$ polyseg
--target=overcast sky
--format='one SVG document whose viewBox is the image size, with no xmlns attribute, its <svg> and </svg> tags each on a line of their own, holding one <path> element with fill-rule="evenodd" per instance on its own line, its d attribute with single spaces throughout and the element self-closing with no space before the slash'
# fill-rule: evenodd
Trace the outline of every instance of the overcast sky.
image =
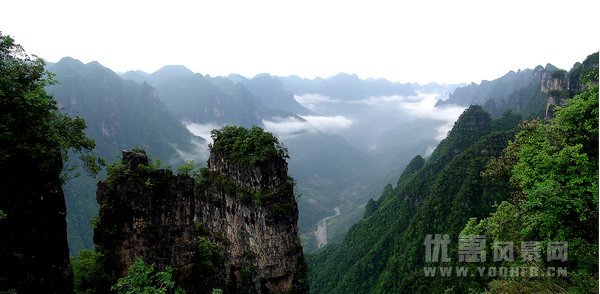
<svg viewBox="0 0 600 294">
<path fill-rule="evenodd" d="M 152 72 L 167 64 L 182 64 L 197 72 L 213 75 L 236 73 L 249 76 L 264 72 L 280 75 L 296 74 L 305 77 L 330 76 L 340 72 L 357 73 L 361 78 L 382 77 L 399 82 L 479 82 L 483 79 L 494 79 L 509 71 L 550 63 L 565 69 L 599 49 L 598 25 L 600 1 L 531 1 L 527 0 L 477 1 L 296 1 L 225 1 L 221 0 L 203 1 L 135 1 L 131 0 L 73 1 L 58 0 L 48 1 L 10 0 L 2 2 L 0 16 L 0 32 L 13 36 L 27 51 L 50 61 L 58 61 L 61 57 L 70 56 L 86 62 L 97 61 L 116 71 L 136 69 Z"/>
</svg>

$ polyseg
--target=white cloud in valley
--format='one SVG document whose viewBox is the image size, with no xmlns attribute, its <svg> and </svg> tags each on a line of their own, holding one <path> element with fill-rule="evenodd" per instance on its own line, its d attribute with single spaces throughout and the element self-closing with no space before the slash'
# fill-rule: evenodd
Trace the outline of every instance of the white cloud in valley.
<svg viewBox="0 0 600 294">
<path fill-rule="evenodd" d="M 281 137 L 287 137 L 308 132 L 314 132 L 335 133 L 350 128 L 353 124 L 352 120 L 340 115 L 338 116 L 301 116 L 302 119 L 294 117 L 289 117 L 270 120 L 263 120 L 263 123 L 266 129 Z"/>
<path fill-rule="evenodd" d="M 185 122 L 183 123 L 188 130 L 189 131 L 196 136 L 203 138 L 205 140 L 205 144 L 207 145 L 212 142 L 212 139 L 210 135 L 211 130 L 215 129 L 219 129 L 223 126 L 213 123 L 202 124 L 190 122 Z"/>
<path fill-rule="evenodd" d="M 309 109 L 314 110 L 317 105 L 337 103 L 341 101 L 337 99 L 333 99 L 328 96 L 319 94 L 303 94 L 301 95 L 295 95 L 294 98 L 295 100 L 304 106 Z"/>
</svg>

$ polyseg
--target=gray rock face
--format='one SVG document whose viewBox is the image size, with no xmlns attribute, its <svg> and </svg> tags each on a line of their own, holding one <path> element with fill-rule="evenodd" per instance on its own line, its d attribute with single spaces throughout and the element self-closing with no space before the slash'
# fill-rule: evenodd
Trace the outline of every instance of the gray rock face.
<svg viewBox="0 0 600 294">
<path fill-rule="evenodd" d="M 104 254 L 104 266 L 109 273 L 112 283 L 127 273 L 127 269 L 138 256 L 148 263 L 155 263 L 160 270 L 172 266 L 174 280 L 190 293 L 206 293 L 217 287 L 227 293 L 308 293 L 307 271 L 299 239 L 297 226 L 298 212 L 293 193 L 293 182 L 287 178 L 287 165 L 284 160 L 261 167 L 247 167 L 226 164 L 217 154 L 212 154 L 205 177 L 194 192 L 194 179 L 186 176 L 175 175 L 169 170 L 147 170 L 142 167 L 149 162 L 144 152 L 124 151 L 123 156 L 123 171 L 106 182 L 99 183 L 97 195 L 100 209 L 94 240 L 100 252 Z M 216 248 L 219 258 L 215 260 L 207 260 L 207 253 L 200 249 L 203 240 L 207 240 Z M 212 265 L 208 271 L 206 264 Z"/>
<path fill-rule="evenodd" d="M 100 207 L 98 222 L 94 232 L 94 241 L 105 258 L 105 267 L 112 283 L 127 274 L 127 270 L 137 257 L 141 257 L 146 263 L 155 263 L 160 270 L 169 266 L 173 268 L 175 280 L 187 288 L 194 289 L 190 278 L 195 261 L 196 242 L 194 218 L 195 205 L 194 196 L 194 179 L 184 176 L 176 176 L 169 170 L 142 171 L 137 168 L 139 164 L 148 165 L 148 158 L 144 152 L 123 151 L 123 164 L 128 173 L 124 172 L 109 182 L 102 182 L 98 184 L 97 197 Z"/>
<path fill-rule="evenodd" d="M 544 70 L 541 74 L 541 89 L 543 93 L 548 93 L 548 100 L 547 98 L 545 117 L 547 119 L 551 118 L 555 115 L 553 109 L 555 105 L 563 106 L 566 99 L 570 97 L 569 92 L 569 80 L 568 73 L 563 71 L 559 71 L 551 72 Z"/>
<path fill-rule="evenodd" d="M 243 167 L 239 165 L 229 165 L 217 154 L 212 153 L 209 162 L 210 177 L 222 177 L 242 189 L 246 189 L 254 194 L 253 199 L 240 200 L 240 193 L 211 182 L 203 190 L 198 196 L 197 215 L 199 222 L 203 224 L 208 232 L 212 232 L 208 237 L 226 252 L 226 271 L 237 286 L 234 292 L 257 293 L 304 293 L 308 292 L 306 267 L 298 235 L 297 221 L 298 211 L 293 192 L 293 183 L 287 178 L 287 163 L 283 160 L 258 167 Z"/>
</svg>

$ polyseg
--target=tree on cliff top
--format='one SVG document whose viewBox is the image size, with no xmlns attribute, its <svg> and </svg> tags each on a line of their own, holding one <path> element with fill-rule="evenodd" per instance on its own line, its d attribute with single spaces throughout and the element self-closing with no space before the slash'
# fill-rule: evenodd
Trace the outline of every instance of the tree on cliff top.
<svg viewBox="0 0 600 294">
<path fill-rule="evenodd" d="M 98 173 L 102 163 L 92 151 L 95 146 L 95 142 L 84 134 L 85 122 L 81 117 L 70 117 L 60 111 L 55 100 L 45 92 L 45 87 L 54 83 L 53 75 L 44 69 L 45 62 L 38 57 L 28 55 L 21 46 L 15 43 L 14 39 L 0 33 L 0 110 L 0 165 L 6 164 L 7 160 L 15 156 L 25 156 L 38 161 L 40 169 L 45 169 L 52 159 L 60 155 L 63 161 L 67 160 L 68 151 L 72 151 L 78 154 L 88 172 L 94 175 Z"/>
<path fill-rule="evenodd" d="M 213 144 L 209 145 L 212 151 L 221 155 L 226 161 L 244 164 L 254 166 L 259 166 L 275 160 L 285 160 L 288 156 L 287 149 L 280 144 L 278 140 L 272 133 L 264 131 L 261 127 L 255 126 L 250 129 L 237 126 L 226 126 L 219 130 L 215 129 L 211 131 L 211 136 L 214 142 Z"/>
</svg>

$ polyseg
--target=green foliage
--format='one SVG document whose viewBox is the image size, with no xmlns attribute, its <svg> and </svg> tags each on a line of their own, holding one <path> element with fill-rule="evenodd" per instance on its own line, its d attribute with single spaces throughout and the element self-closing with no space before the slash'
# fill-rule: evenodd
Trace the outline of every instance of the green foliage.
<svg viewBox="0 0 600 294">
<path fill-rule="evenodd" d="M 164 271 L 158 271 L 153 264 L 147 266 L 141 258 L 137 258 L 130 267 L 127 276 L 120 278 L 114 286 L 112 286 L 111 290 L 119 294 L 136 294 L 140 293 L 149 294 L 159 294 L 172 293 L 172 291 L 181 292 L 175 286 L 175 284 L 172 279 L 172 269 L 168 268 Z"/>
<path fill-rule="evenodd" d="M 253 267 L 248 265 L 244 265 L 240 271 L 240 278 L 243 284 L 244 283 L 249 283 L 251 280 L 252 279 Z"/>
<path fill-rule="evenodd" d="M 5 213 L 1 210 L 0 211 L 0 221 L 1 221 L 7 218 L 7 214 Z"/>
<path fill-rule="evenodd" d="M 287 149 L 282 146 L 274 135 L 257 126 L 248 129 L 236 126 L 226 126 L 219 130 L 216 129 L 211 131 L 211 136 L 214 142 L 210 147 L 211 151 L 221 155 L 228 162 L 254 166 L 261 166 L 275 160 L 284 160 L 288 158 Z"/>
<path fill-rule="evenodd" d="M 44 70 L 44 60 L 30 56 L 11 37 L 0 34 L 0 107 L 3 111 L 0 115 L 0 164 L 4 163 L 7 159 L 24 153 L 31 158 L 38 160 L 40 169 L 48 169 L 58 155 L 66 162 L 70 150 L 80 155 L 81 161 L 89 173 L 95 176 L 99 171 L 103 161 L 98 159 L 93 150 L 96 144 L 84 132 L 86 125 L 84 120 L 80 117 L 70 117 L 60 111 L 55 100 L 45 92 L 45 87 L 55 83 L 53 75 Z"/>
<path fill-rule="evenodd" d="M 198 237 L 197 254 L 198 261 L 196 265 L 199 271 L 205 274 L 214 272 L 216 268 L 218 268 L 223 261 L 224 257 L 224 252 L 221 251 L 217 245 L 212 242 L 207 238 L 203 236 Z"/>
<path fill-rule="evenodd" d="M 73 280 L 75 293 L 90 294 L 98 293 L 98 289 L 101 289 L 108 277 L 102 269 L 101 263 L 102 255 L 94 250 L 81 250 L 77 258 L 71 257 L 71 265 L 74 277 Z"/>
<path fill-rule="evenodd" d="M 180 175 L 190 176 L 196 167 L 195 162 L 193 161 L 188 161 L 186 162 L 177 168 L 177 174 Z"/>
<path fill-rule="evenodd" d="M 378 207 L 378 202 L 373 199 L 369 199 L 365 207 L 365 210 L 363 218 L 366 218 L 373 214 L 377 209 Z"/>
<path fill-rule="evenodd" d="M 488 291 L 493 293 L 562 292 L 597 292 L 598 259 L 598 86 L 592 83 L 582 93 L 567 101 L 565 106 L 557 108 L 555 119 L 551 122 L 536 120 L 522 123 L 516 136 L 514 131 L 521 117 L 508 112 L 492 123 L 476 108 L 471 108 L 463 113 L 446 139 L 440 143 L 428 161 L 414 172 L 403 175 L 391 193 L 386 190 L 379 201 L 369 203 L 365 218 L 350 230 L 345 240 L 339 245 L 330 246 L 318 254 L 307 256 L 311 269 L 311 290 L 317 292 L 338 293 L 353 292 L 367 293 L 432 292 L 477 292 Z M 542 246 L 549 241 L 567 241 L 569 245 L 568 278 L 514 279 L 469 278 L 463 279 L 425 278 L 422 273 L 423 259 L 422 244 L 424 235 L 433 233 L 448 233 L 453 241 L 460 235 L 486 235 L 488 241 L 542 241 Z M 450 243 L 449 255 L 457 254 L 457 246 Z M 547 264 L 533 264 L 542 271 Z"/>
<path fill-rule="evenodd" d="M 164 168 L 162 162 L 159 158 L 154 158 L 153 160 L 149 160 L 147 164 L 140 164 L 137 166 L 133 167 L 123 164 L 122 160 L 118 160 L 111 163 L 106 166 L 107 177 L 106 180 L 107 185 L 112 185 L 116 180 L 120 178 L 135 179 L 143 179 L 143 184 L 149 187 L 152 185 L 151 180 L 148 175 L 155 171 L 159 169 Z M 147 153 L 143 150 L 138 148 L 134 148 L 131 150 L 141 152 L 145 154 Z"/>
<path fill-rule="evenodd" d="M 448 233 L 454 240 L 471 217 L 483 217 L 493 211 L 493 204 L 508 198 L 508 184 L 501 182 L 496 183 L 480 175 L 489 159 L 500 154 L 513 135 L 512 128 L 516 127 L 516 120 L 508 119 L 494 121 L 479 106 L 472 106 L 463 113 L 445 140 L 441 142 L 427 162 L 417 156 L 402 175 L 394 189 L 390 185 L 384 189 L 376 211 L 352 227 L 341 244 L 329 246 L 317 255 L 308 255 L 311 291 L 327 293 L 393 293 L 416 292 L 442 292 L 448 288 L 466 292 L 470 289 L 481 290 L 481 285 L 477 283 L 464 283 L 459 279 L 452 281 L 422 277 L 423 253 L 422 246 L 425 235 L 435 233 Z"/>
<path fill-rule="evenodd" d="M 569 100 L 565 106 L 557 109 L 555 118 L 550 124 L 535 120 L 523 123 L 513 143 L 505 149 L 501 157 L 490 162 L 484 174 L 492 178 L 501 179 L 509 179 L 513 196 L 512 203 L 504 202 L 500 205 L 495 213 L 479 222 L 471 221 L 462 232 L 484 234 L 497 240 L 526 241 L 536 240 L 545 243 L 551 241 L 565 241 L 569 243 L 568 278 L 534 281 L 521 280 L 517 283 L 509 281 L 494 281 L 489 284 L 491 292 L 525 292 L 540 289 L 547 291 L 563 291 L 587 293 L 597 291 L 598 285 L 598 165 L 598 86 L 593 86 Z M 539 265 L 542 268 L 552 265 L 544 263 Z"/>
</svg>

